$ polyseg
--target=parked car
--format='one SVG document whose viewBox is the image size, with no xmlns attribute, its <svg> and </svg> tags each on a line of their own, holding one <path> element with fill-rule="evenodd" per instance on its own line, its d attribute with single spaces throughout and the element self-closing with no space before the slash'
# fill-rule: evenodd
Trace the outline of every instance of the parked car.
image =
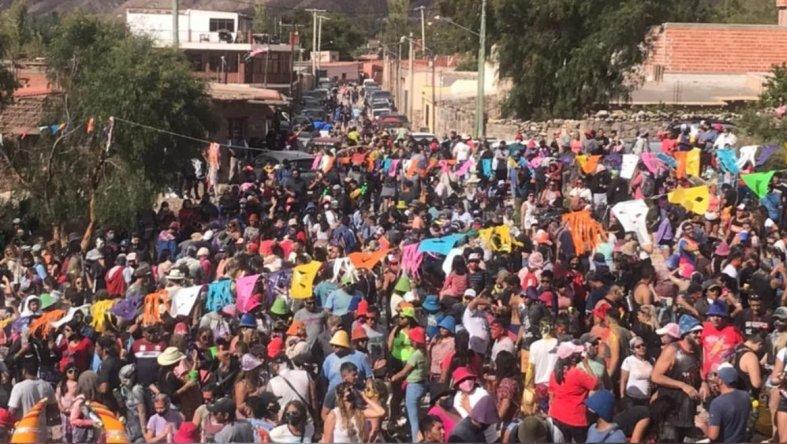
<svg viewBox="0 0 787 444">
<path fill-rule="evenodd" d="M 411 135 L 417 144 L 418 143 L 424 142 L 428 143 L 437 137 L 433 133 L 425 132 L 415 132 L 411 134 Z"/>
<path fill-rule="evenodd" d="M 385 107 L 381 108 L 376 108 L 372 110 L 372 120 L 376 120 L 382 117 L 383 116 L 391 114 L 393 112 L 391 108 Z"/>
<path fill-rule="evenodd" d="M 313 137 L 309 142 L 306 147 L 306 151 L 309 153 L 315 153 L 320 150 L 325 149 L 330 149 L 340 147 L 343 139 L 336 137 Z"/>
<path fill-rule="evenodd" d="M 264 166 L 269 164 L 276 165 L 290 164 L 290 168 L 297 169 L 301 172 L 301 176 L 308 181 L 312 180 L 316 173 L 310 169 L 315 157 L 314 155 L 301 151 L 291 151 L 265 151 L 255 157 L 254 162 L 255 172 L 259 174 Z"/>
<path fill-rule="evenodd" d="M 410 129 L 410 125 L 409 121 L 405 115 L 401 114 L 396 114 L 392 113 L 382 117 L 375 122 L 377 129 L 392 129 L 405 128 L 408 130 Z"/>
</svg>

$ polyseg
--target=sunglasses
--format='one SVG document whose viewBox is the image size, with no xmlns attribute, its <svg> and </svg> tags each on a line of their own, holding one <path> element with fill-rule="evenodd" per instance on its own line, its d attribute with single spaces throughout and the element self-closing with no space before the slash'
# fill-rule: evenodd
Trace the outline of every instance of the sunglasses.
<svg viewBox="0 0 787 444">
<path fill-rule="evenodd" d="M 71 368 L 66 371 L 67 374 L 72 374 L 77 372 L 78 371 L 74 368 Z"/>
<path fill-rule="evenodd" d="M 635 345 L 634 348 L 637 349 L 641 348 L 645 348 L 645 344 L 637 344 L 639 345 Z"/>
</svg>

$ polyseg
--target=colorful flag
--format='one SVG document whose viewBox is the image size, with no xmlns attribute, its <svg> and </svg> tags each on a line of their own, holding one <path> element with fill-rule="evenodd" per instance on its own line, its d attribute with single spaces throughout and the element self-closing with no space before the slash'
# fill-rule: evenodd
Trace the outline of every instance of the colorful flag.
<svg viewBox="0 0 787 444">
<path fill-rule="evenodd" d="M 256 284 L 260 276 L 259 273 L 255 275 L 247 276 L 237 279 L 235 283 L 236 301 L 236 308 L 242 313 L 249 313 L 261 301 L 252 301 L 251 297 Z"/>
<path fill-rule="evenodd" d="M 411 276 L 418 276 L 420 266 L 423 259 L 423 253 L 419 251 L 419 243 L 412 243 L 402 247 L 402 262 L 401 260 L 402 269 Z"/>
<path fill-rule="evenodd" d="M 363 268 L 365 269 L 372 270 L 376 264 L 380 262 L 385 256 L 389 250 L 388 248 L 382 248 L 373 252 L 358 252 L 350 253 L 348 257 L 357 270 Z"/>
<path fill-rule="evenodd" d="M 666 166 L 662 160 L 654 153 L 649 152 L 645 152 L 640 155 L 641 160 L 651 173 L 656 174 L 660 174 L 661 170 L 666 168 Z"/>
<path fill-rule="evenodd" d="M 602 155 L 577 155 L 576 158 L 582 170 L 585 174 L 594 174 Z"/>
<path fill-rule="evenodd" d="M 633 176 L 637 165 L 639 161 L 639 157 L 635 154 L 624 154 L 622 158 L 620 177 L 624 179 L 631 179 Z"/>
<path fill-rule="evenodd" d="M 649 209 L 645 201 L 641 199 L 620 202 L 614 205 L 611 210 L 614 215 L 618 220 L 626 232 L 633 232 L 637 235 L 638 241 L 641 245 L 652 244 L 647 226 L 646 220 Z"/>
<path fill-rule="evenodd" d="M 778 148 L 778 145 L 766 145 L 761 147 L 760 148 L 759 153 L 756 159 L 756 166 L 758 167 L 764 165 L 771 156 L 775 153 Z"/>
<path fill-rule="evenodd" d="M 739 157 L 737 161 L 737 165 L 739 169 L 742 169 L 747 163 L 751 163 L 752 167 L 756 165 L 756 152 L 759 146 L 753 145 L 745 146 L 739 149 Z"/>
<path fill-rule="evenodd" d="M 308 263 L 298 266 L 293 269 L 290 293 L 290 297 L 294 299 L 305 299 L 311 297 L 313 294 L 313 284 L 322 263 L 318 261 L 312 261 Z"/>
<path fill-rule="evenodd" d="M 453 234 L 437 238 L 431 238 L 422 240 L 419 245 L 418 251 L 422 253 L 434 253 L 442 255 L 447 255 L 458 241 L 459 242 L 464 236 L 463 234 Z"/>
<path fill-rule="evenodd" d="M 729 173 L 736 174 L 740 172 L 740 165 L 737 161 L 734 151 L 731 149 L 718 149 L 716 152 L 717 158 L 721 167 Z"/>
<path fill-rule="evenodd" d="M 704 215 L 707 211 L 709 204 L 709 192 L 707 185 L 688 188 L 679 188 L 667 194 L 669 203 L 679 204 L 688 210 L 700 215 Z"/>
<path fill-rule="evenodd" d="M 700 177 L 700 157 L 701 149 L 695 148 L 689 151 L 675 151 L 673 154 L 677 162 L 677 177 L 680 179 L 690 176 Z"/>
<path fill-rule="evenodd" d="M 742 175 L 741 178 L 748 187 L 761 199 L 767 195 L 770 182 L 776 171 L 774 171 L 746 174 Z"/>
</svg>

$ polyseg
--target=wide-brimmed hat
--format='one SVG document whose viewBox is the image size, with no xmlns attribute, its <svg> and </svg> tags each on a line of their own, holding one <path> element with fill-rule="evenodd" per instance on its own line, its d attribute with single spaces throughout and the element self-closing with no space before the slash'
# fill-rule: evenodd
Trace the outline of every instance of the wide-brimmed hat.
<svg viewBox="0 0 787 444">
<path fill-rule="evenodd" d="M 338 346 L 345 348 L 350 348 L 350 340 L 349 336 L 347 332 L 343 330 L 338 330 L 332 337 L 330 341 L 329 340 L 330 345 Z"/>
<path fill-rule="evenodd" d="M 179 268 L 173 268 L 167 275 L 166 277 L 167 281 L 180 281 L 184 279 L 185 277 L 183 273 L 181 272 Z"/>
<path fill-rule="evenodd" d="M 420 344 L 426 344 L 426 333 L 424 328 L 420 327 L 415 327 L 408 330 L 408 336 L 409 340 L 413 343 Z"/>
<path fill-rule="evenodd" d="M 175 347 L 167 347 L 157 358 L 157 363 L 161 366 L 169 366 L 177 363 L 186 358 L 186 355 L 181 352 L 180 350 Z"/>
<path fill-rule="evenodd" d="M 729 316 L 728 308 L 726 303 L 720 300 L 715 300 L 710 306 L 706 314 L 706 317 L 715 316 L 723 317 L 725 318 Z"/>
<path fill-rule="evenodd" d="M 440 320 L 437 325 L 440 328 L 446 329 L 452 333 L 455 333 L 456 327 L 456 321 L 453 316 L 447 315 Z"/>
<path fill-rule="evenodd" d="M 679 328 L 681 337 L 693 332 L 697 331 L 701 331 L 703 328 L 701 324 L 697 319 L 690 315 L 684 314 L 679 319 Z"/>
<path fill-rule="evenodd" d="M 469 368 L 465 367 L 459 367 L 452 373 L 452 378 L 454 386 L 458 385 L 463 381 L 467 379 L 472 379 L 477 380 L 477 375 L 470 370 Z"/>
</svg>

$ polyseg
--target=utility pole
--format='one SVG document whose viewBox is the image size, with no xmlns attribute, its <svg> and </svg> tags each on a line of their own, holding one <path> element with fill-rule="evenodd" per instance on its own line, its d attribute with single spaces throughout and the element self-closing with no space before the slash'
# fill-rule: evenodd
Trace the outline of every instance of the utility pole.
<svg viewBox="0 0 787 444">
<path fill-rule="evenodd" d="M 300 38 L 299 29 L 304 25 L 282 23 L 280 20 L 280 29 L 285 28 L 295 31 L 290 31 L 289 35 L 290 51 L 290 60 L 289 79 L 289 83 L 290 97 L 293 97 L 293 87 L 294 59 L 295 56 L 294 51 L 294 37 L 297 37 L 300 47 Z"/>
<path fill-rule="evenodd" d="M 422 5 L 415 10 L 420 10 L 421 26 L 421 35 L 422 39 L 421 40 L 422 56 L 426 56 L 426 47 L 427 49 L 425 30 L 425 6 Z"/>
<path fill-rule="evenodd" d="M 312 67 L 312 73 L 315 78 L 317 69 L 316 60 L 317 36 L 317 14 L 325 10 L 313 9 L 306 9 L 307 12 L 311 12 L 313 17 L 312 47 L 312 53 L 311 57 Z M 316 85 L 316 78 L 315 83 Z"/>
<path fill-rule="evenodd" d="M 482 0 L 481 19 L 479 37 L 478 66 L 478 83 L 476 105 L 476 128 L 477 136 L 483 145 L 485 141 L 485 124 L 484 119 L 485 101 L 484 94 L 485 72 L 485 45 L 486 23 L 486 8 L 487 0 Z"/>
<path fill-rule="evenodd" d="M 318 16 L 318 25 L 317 50 L 320 55 L 318 55 L 317 63 L 318 69 L 321 68 L 321 43 L 322 25 L 322 21 L 325 20 L 329 20 L 328 17 L 324 16 Z"/>
<path fill-rule="evenodd" d="M 396 62 L 396 101 L 397 107 L 401 109 L 402 105 L 402 101 L 401 100 L 402 96 L 401 91 L 401 65 L 402 49 L 402 45 L 401 41 L 397 42 L 398 52 Z"/>
<path fill-rule="evenodd" d="M 411 31 L 409 34 L 409 88 L 408 100 L 409 118 L 412 125 L 414 118 L 414 55 L 413 34 Z"/>
<path fill-rule="evenodd" d="M 172 12 L 173 16 L 172 20 L 173 26 L 173 32 L 172 36 L 173 42 L 173 47 L 178 49 L 179 45 L 179 0 L 172 0 Z"/>
</svg>

